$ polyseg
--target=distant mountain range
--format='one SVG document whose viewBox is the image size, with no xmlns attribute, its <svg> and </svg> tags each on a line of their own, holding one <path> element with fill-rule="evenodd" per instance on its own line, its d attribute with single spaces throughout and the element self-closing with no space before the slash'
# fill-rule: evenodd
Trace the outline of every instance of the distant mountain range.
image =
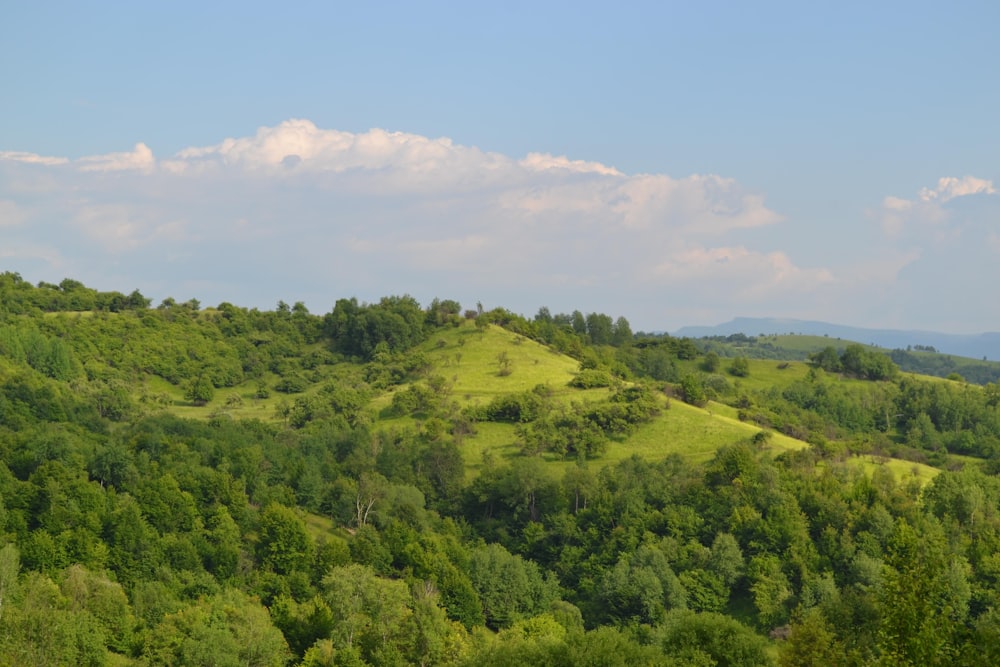
<svg viewBox="0 0 1000 667">
<path fill-rule="evenodd" d="M 838 325 L 824 322 L 789 319 L 761 318 L 736 318 L 728 322 L 714 326 L 690 326 L 682 328 L 671 334 L 678 337 L 699 338 L 713 336 L 725 336 L 740 333 L 750 336 L 762 334 L 794 334 L 827 336 L 892 349 L 905 349 L 909 346 L 929 346 L 935 348 L 938 352 L 979 359 L 984 357 L 990 360 L 1000 360 L 1000 333 L 994 332 L 970 335 L 951 334 L 914 330 L 871 329 Z"/>
</svg>

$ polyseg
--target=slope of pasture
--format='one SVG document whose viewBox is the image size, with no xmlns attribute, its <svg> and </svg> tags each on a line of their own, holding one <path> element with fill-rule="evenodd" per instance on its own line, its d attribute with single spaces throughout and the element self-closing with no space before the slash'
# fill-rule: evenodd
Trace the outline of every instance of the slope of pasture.
<svg viewBox="0 0 1000 667">
<path fill-rule="evenodd" d="M 608 389 L 582 390 L 567 385 L 579 369 L 579 362 L 538 343 L 493 325 L 480 329 L 468 321 L 455 328 L 443 329 L 417 348 L 425 354 L 431 365 L 428 375 L 439 375 L 449 383 L 449 398 L 462 406 L 485 404 L 502 395 L 530 390 L 539 385 L 544 385 L 550 390 L 554 400 L 563 402 L 593 400 L 606 396 Z M 405 384 L 375 398 L 372 403 L 373 410 L 379 412 L 391 403 L 393 393 L 407 389 Z M 499 357 L 504 354 L 509 363 L 509 374 L 502 375 Z"/>
<path fill-rule="evenodd" d="M 528 390 L 540 384 L 548 386 L 556 394 L 565 396 L 589 393 L 568 387 L 568 383 L 579 370 L 579 362 L 542 345 L 494 325 L 480 329 L 465 321 L 462 326 L 437 332 L 422 348 L 434 366 L 434 371 L 452 382 L 452 396 L 462 404 L 473 402 L 488 402 L 499 395 Z M 501 356 L 505 356 L 509 364 L 509 374 L 501 375 Z"/>
<path fill-rule="evenodd" d="M 599 400 L 607 395 L 608 389 L 578 390 L 566 385 L 579 368 L 577 361 L 494 325 L 480 330 L 465 322 L 461 327 L 440 332 L 421 347 L 433 365 L 431 373 L 442 375 L 451 383 L 451 398 L 461 405 L 485 403 L 500 395 L 528 390 L 540 384 L 549 387 L 555 400 L 567 402 Z M 703 409 L 675 400 L 668 403 L 664 398 L 664 410 L 659 416 L 626 438 L 612 441 L 603 456 L 591 462 L 593 466 L 611 465 L 634 455 L 650 460 L 659 460 L 673 454 L 681 455 L 695 464 L 710 460 L 719 447 L 752 438 L 761 428 L 739 421 L 736 408 L 713 402 Z M 488 457 L 498 461 L 509 461 L 520 455 L 516 426 L 510 424 L 478 423 L 475 435 L 463 439 L 461 449 L 468 479 L 474 477 Z M 806 376 L 811 366 L 805 363 L 769 360 L 750 360 L 750 375 L 741 379 L 726 375 L 737 390 L 754 390 L 785 386 Z M 923 482 L 935 475 L 936 469 L 903 461 L 888 460 L 877 465 L 888 465 L 901 478 L 915 475 Z M 807 443 L 779 433 L 771 433 L 765 445 L 774 454 L 808 447 Z M 548 462 L 553 474 L 559 474 L 574 461 L 549 457 Z M 504 351 L 511 362 L 511 374 L 504 376 L 499 373 L 498 355 Z M 877 463 L 858 457 L 854 462 L 870 473 Z M 410 418 L 381 420 L 387 425 L 413 423 Z M 383 408 L 391 399 L 391 393 L 378 398 L 376 404 Z M 692 371 L 696 369 L 695 362 L 690 362 Z"/>
<path fill-rule="evenodd" d="M 860 467 L 869 475 L 879 468 L 889 469 L 896 481 L 904 485 L 913 480 L 917 481 L 921 487 L 940 474 L 941 470 L 921 463 L 917 463 L 900 459 L 864 455 L 859 457 L 852 457 L 847 460 L 848 464 Z"/>
<path fill-rule="evenodd" d="M 672 401 L 669 408 L 653 421 L 643 425 L 624 442 L 614 444 L 605 459 L 620 460 L 637 453 L 644 458 L 657 459 L 673 454 L 678 454 L 694 462 L 702 462 L 710 459 L 719 447 L 751 438 L 762 430 L 758 427 L 739 421 L 730 407 L 712 403 L 706 408 L 700 408 L 677 401 Z M 766 446 L 778 453 L 792 449 L 801 449 L 807 447 L 807 443 L 779 434 L 771 434 Z"/>
</svg>

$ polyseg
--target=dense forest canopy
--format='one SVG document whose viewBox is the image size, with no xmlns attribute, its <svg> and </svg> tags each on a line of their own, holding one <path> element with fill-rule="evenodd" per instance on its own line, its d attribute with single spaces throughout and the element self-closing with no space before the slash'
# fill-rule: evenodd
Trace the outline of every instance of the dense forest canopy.
<svg viewBox="0 0 1000 667">
<path fill-rule="evenodd" d="M 273 311 L 168 299 L 154 307 L 141 293 L 98 292 L 72 280 L 35 285 L 0 273 L 0 665 L 167 665 L 976 665 L 1000 663 L 1000 482 L 1000 389 L 902 372 L 894 355 L 848 342 L 777 361 L 689 340 L 633 332 L 624 317 L 541 310 L 533 317 L 438 298 L 425 307 L 405 294 L 370 303 L 342 298 L 323 316 L 281 301 Z"/>
</svg>

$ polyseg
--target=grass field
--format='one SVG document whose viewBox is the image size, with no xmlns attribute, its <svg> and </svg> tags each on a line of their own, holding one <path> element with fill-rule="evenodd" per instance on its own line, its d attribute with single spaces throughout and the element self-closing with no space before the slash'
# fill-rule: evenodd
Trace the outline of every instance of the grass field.
<svg viewBox="0 0 1000 667">
<path fill-rule="evenodd" d="M 435 372 L 452 381 L 452 396 L 462 404 L 477 402 L 487 402 L 499 395 L 531 389 L 539 384 L 548 386 L 558 397 L 583 399 L 601 395 L 607 390 L 593 390 L 583 391 L 569 387 L 568 383 L 579 370 L 579 361 L 557 353 L 534 341 L 526 339 L 493 325 L 480 330 L 468 322 L 455 329 L 444 330 L 421 346 L 435 366 Z M 504 354 L 510 363 L 508 375 L 501 375 L 498 358 Z"/>
</svg>

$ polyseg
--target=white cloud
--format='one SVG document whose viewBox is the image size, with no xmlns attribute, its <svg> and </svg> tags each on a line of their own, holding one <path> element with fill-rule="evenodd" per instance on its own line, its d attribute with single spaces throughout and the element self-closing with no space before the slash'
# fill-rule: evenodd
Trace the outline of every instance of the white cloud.
<svg viewBox="0 0 1000 667">
<path fill-rule="evenodd" d="M 100 172 L 135 170 L 150 171 L 155 165 L 155 159 L 150 148 L 143 143 L 137 143 L 133 151 L 85 157 L 77 160 L 76 164 L 81 171 L 93 171 Z"/>
<path fill-rule="evenodd" d="M 995 329 L 1000 314 L 991 304 L 969 309 L 967 299 L 961 298 L 971 287 L 995 283 L 1000 277 L 1000 245 L 996 241 L 1000 200 L 991 180 L 972 176 L 940 178 L 934 187 L 921 189 L 913 199 L 886 197 L 875 215 L 881 222 L 884 235 L 878 261 L 858 267 L 854 277 L 871 276 L 874 289 L 870 298 L 880 297 L 883 303 L 882 314 L 900 324 L 935 330 L 968 331 Z"/>
<path fill-rule="evenodd" d="M 519 161 L 520 166 L 537 171 L 552 169 L 562 169 L 573 172 L 582 173 L 595 173 L 604 175 L 623 176 L 617 169 L 603 165 L 599 163 L 576 160 L 570 160 L 564 156 L 555 156 L 545 153 L 529 153 L 525 158 Z"/>
<path fill-rule="evenodd" d="M 733 179 L 706 173 L 677 178 L 662 174 L 629 175 L 605 164 L 536 152 L 518 159 L 441 139 L 376 129 L 361 134 L 321 129 L 308 120 L 290 120 L 247 137 L 231 138 L 210 146 L 188 148 L 161 160 L 142 142 L 133 150 L 68 161 L 58 158 L 6 157 L 8 171 L 31 167 L 35 190 L 31 196 L 0 186 L 0 197 L 45 226 L 20 225 L 27 238 L 47 238 L 67 257 L 101 275 L 105 263 L 138 284 L 210 284 L 229 293 L 194 295 L 209 303 L 214 299 L 267 306 L 274 290 L 287 300 L 319 296 L 328 308 L 337 297 L 353 294 L 371 297 L 406 291 L 468 300 L 492 293 L 501 306 L 530 310 L 543 303 L 626 313 L 630 307 L 661 314 L 707 295 L 721 311 L 778 298 L 794 299 L 837 282 L 830 269 L 798 267 L 787 249 L 753 247 L 748 233 L 783 220 L 762 198 Z M 532 302 L 522 306 L 509 300 L 516 292 Z M 51 181 L 37 177 L 42 168 Z"/>
<path fill-rule="evenodd" d="M 698 247 L 687 248 L 652 269 L 651 276 L 656 279 L 666 278 L 673 282 L 696 282 L 709 281 L 720 287 L 727 286 L 735 294 L 745 296 L 778 296 L 783 293 L 808 292 L 820 286 L 834 281 L 834 276 L 829 269 L 804 269 L 797 267 L 785 253 L 780 251 L 762 252 L 753 251 L 742 246 Z"/>
<path fill-rule="evenodd" d="M 982 179 L 967 175 L 962 177 L 941 177 L 934 188 L 922 188 L 914 201 L 892 196 L 885 197 L 879 214 L 885 233 L 890 236 L 896 237 L 905 232 L 912 233 L 938 226 L 933 232 L 938 241 L 957 232 L 940 228 L 941 224 L 953 220 L 948 203 L 960 198 L 976 195 L 993 195 L 997 192 L 990 180 Z"/>
<path fill-rule="evenodd" d="M 939 180 L 936 188 L 922 188 L 919 194 L 920 199 L 924 201 L 939 201 L 943 203 L 955 198 L 965 196 L 977 194 L 995 194 L 996 192 L 991 181 L 967 175 L 961 178 L 951 177 L 944 177 Z"/>
<path fill-rule="evenodd" d="M 49 157 L 27 152 L 0 151 L 0 160 L 4 160 L 14 162 L 20 162 L 30 164 L 39 164 L 49 166 L 65 164 L 69 162 L 68 158 L 60 157 Z"/>
<path fill-rule="evenodd" d="M 453 183 L 469 177 L 465 172 L 472 171 L 474 176 L 484 177 L 497 168 L 511 165 L 507 157 L 453 144 L 448 138 L 431 139 L 418 135 L 374 129 L 362 134 L 320 129 L 308 120 L 293 119 L 272 127 L 261 127 L 253 137 L 231 138 L 213 146 L 188 148 L 179 152 L 174 158 L 164 161 L 164 168 L 175 173 L 230 167 L 277 172 L 295 171 L 336 174 L 359 171 L 380 174 L 384 183 L 403 185 L 397 176 L 404 174 L 427 185 L 428 176 L 435 176 L 438 180 Z"/>
</svg>

